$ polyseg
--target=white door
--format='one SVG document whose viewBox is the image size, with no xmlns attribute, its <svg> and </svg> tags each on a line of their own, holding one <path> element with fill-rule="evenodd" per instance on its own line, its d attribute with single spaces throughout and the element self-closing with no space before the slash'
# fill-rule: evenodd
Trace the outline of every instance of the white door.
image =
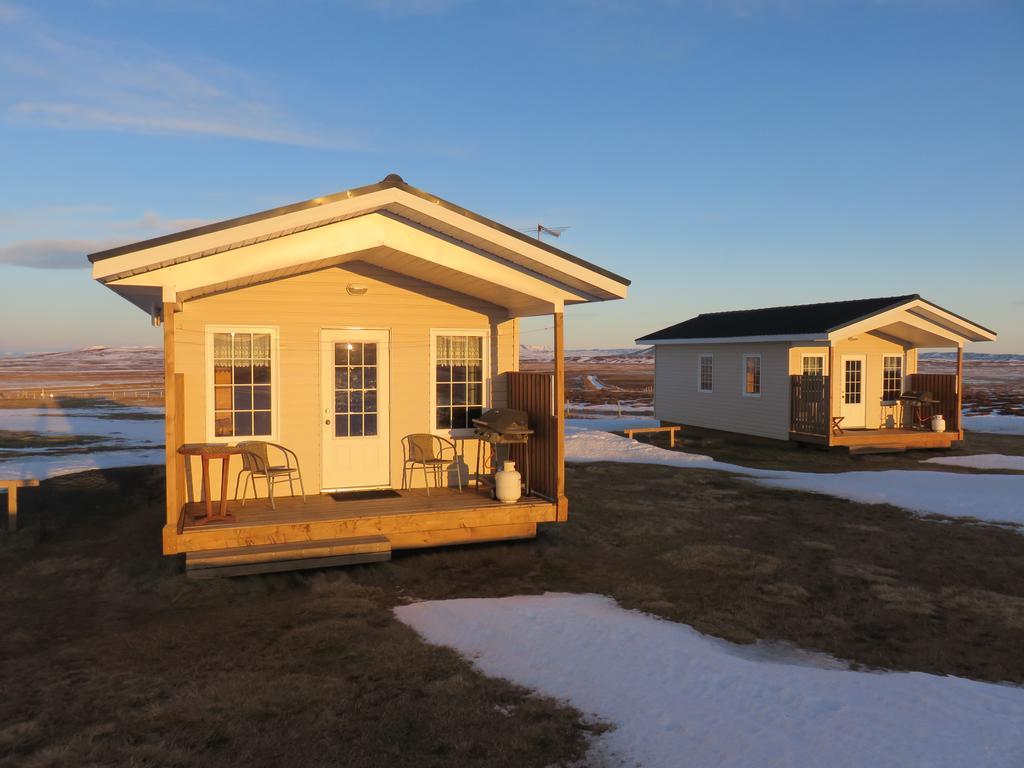
<svg viewBox="0 0 1024 768">
<path fill-rule="evenodd" d="M 842 355 L 841 360 L 842 366 L 843 384 L 840 414 L 845 418 L 841 425 L 844 428 L 863 428 L 866 424 L 866 405 L 864 397 L 864 387 L 866 359 L 866 355 Z"/>
<path fill-rule="evenodd" d="M 321 330 L 321 362 L 322 372 L 321 397 L 322 461 L 321 486 L 323 490 L 391 487 L 389 420 L 389 332 L 385 330 Z"/>
</svg>

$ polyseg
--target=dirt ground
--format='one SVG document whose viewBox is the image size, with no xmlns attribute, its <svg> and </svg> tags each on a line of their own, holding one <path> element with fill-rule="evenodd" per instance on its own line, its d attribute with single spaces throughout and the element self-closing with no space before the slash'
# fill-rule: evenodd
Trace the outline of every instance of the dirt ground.
<svg viewBox="0 0 1024 768">
<path fill-rule="evenodd" d="M 594 464 L 569 466 L 570 523 L 545 527 L 536 541 L 398 553 L 388 564 L 197 583 L 183 577 L 180 559 L 160 556 L 162 468 L 111 470 L 46 481 L 37 491 L 23 493 L 24 529 L 0 540 L 0 766 L 114 765 L 159 766 L 537 766 L 570 765 L 584 756 L 588 729 L 575 710 L 500 681 L 485 678 L 454 653 L 426 645 L 392 617 L 391 607 L 408 600 L 566 591 L 610 594 L 622 603 L 737 642 L 784 641 L 849 660 L 856 665 L 1024 683 L 1024 536 L 997 526 L 918 518 L 898 509 L 760 487 L 724 473 L 651 466 Z"/>
</svg>

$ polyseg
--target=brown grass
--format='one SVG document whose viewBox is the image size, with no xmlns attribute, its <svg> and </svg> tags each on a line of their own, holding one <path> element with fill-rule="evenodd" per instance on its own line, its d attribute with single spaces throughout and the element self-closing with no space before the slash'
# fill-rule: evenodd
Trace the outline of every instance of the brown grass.
<svg viewBox="0 0 1024 768">
<path fill-rule="evenodd" d="M 398 553 L 389 564 L 198 583 L 183 578 L 179 559 L 159 556 L 162 471 L 155 469 L 112 470 L 53 480 L 22 496 L 26 529 L 0 539 L 0 766 L 108 765 L 253 766 L 305 765 L 528 766 L 565 765 L 584 759 L 589 728 L 574 709 L 479 674 L 455 653 L 426 645 L 391 615 L 392 607 L 408 600 L 566 591 L 610 594 L 626 606 L 654 613 L 734 641 L 781 640 L 834 655 L 859 665 L 1024 682 L 1024 537 L 994 526 L 924 521 L 897 509 L 764 488 L 721 473 L 648 466 L 595 464 L 569 466 L 570 523 L 546 528 L 536 541 Z"/>
</svg>

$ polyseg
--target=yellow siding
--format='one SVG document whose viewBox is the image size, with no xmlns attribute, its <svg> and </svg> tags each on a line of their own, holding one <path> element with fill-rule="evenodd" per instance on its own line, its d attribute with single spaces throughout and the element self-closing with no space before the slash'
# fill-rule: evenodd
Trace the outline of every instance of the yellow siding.
<svg viewBox="0 0 1024 768">
<path fill-rule="evenodd" d="M 207 381 L 205 337 L 207 325 L 248 325 L 277 327 L 279 342 L 277 440 L 298 453 L 308 493 L 320 491 L 320 444 L 321 426 L 319 340 L 321 329 L 354 327 L 391 330 L 390 434 L 392 486 L 400 486 L 402 461 L 400 438 L 407 433 L 430 431 L 430 332 L 432 328 L 487 329 L 491 335 L 490 366 L 493 406 L 505 405 L 504 372 L 516 369 L 518 362 L 518 321 L 509 319 L 505 309 L 367 264 L 346 264 L 344 268 L 336 267 L 186 302 L 174 317 L 176 370 L 185 376 L 185 442 L 207 441 Z M 365 296 L 349 296 L 345 287 L 354 282 L 369 286 Z M 466 459 L 471 470 L 475 463 L 474 440 L 465 441 Z M 198 499 L 199 474 L 196 460 L 191 499 Z M 234 458 L 228 494 L 233 490 L 239 460 Z M 211 482 L 220 482 L 216 469 Z"/>
<path fill-rule="evenodd" d="M 907 348 L 900 344 L 869 334 L 860 334 L 856 339 L 850 339 L 834 342 L 833 359 L 837 375 L 832 377 L 831 384 L 834 407 L 832 411 L 838 415 L 843 391 L 841 356 L 845 354 L 865 354 L 864 390 L 865 414 L 865 429 L 876 429 L 881 427 L 887 414 L 895 416 L 891 409 L 882 408 L 883 363 L 882 356 L 903 354 Z M 904 360 L 904 376 L 916 368 L 916 352 L 912 369 L 908 360 Z"/>
<path fill-rule="evenodd" d="M 751 343 L 743 344 L 657 345 L 656 351 L 655 394 L 655 417 L 663 421 L 779 439 L 788 439 L 790 398 L 788 343 Z M 743 357 L 747 354 L 761 354 L 761 397 L 745 397 L 742 391 Z M 714 377 L 713 392 L 698 392 L 698 357 L 703 354 L 713 354 Z"/>
</svg>

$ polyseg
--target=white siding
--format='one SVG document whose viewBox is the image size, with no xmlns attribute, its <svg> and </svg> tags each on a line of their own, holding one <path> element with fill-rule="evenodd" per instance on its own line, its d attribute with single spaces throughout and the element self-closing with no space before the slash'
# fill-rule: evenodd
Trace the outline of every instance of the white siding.
<svg viewBox="0 0 1024 768">
<path fill-rule="evenodd" d="M 663 421 L 779 439 L 789 439 L 790 417 L 789 343 L 755 343 L 750 344 L 690 345 L 657 345 L 656 350 L 655 397 L 655 417 Z M 761 393 L 759 397 L 743 396 L 743 357 L 747 354 L 759 354 L 761 358 Z M 699 355 L 712 354 L 714 359 L 713 392 L 698 392 Z"/>
</svg>

